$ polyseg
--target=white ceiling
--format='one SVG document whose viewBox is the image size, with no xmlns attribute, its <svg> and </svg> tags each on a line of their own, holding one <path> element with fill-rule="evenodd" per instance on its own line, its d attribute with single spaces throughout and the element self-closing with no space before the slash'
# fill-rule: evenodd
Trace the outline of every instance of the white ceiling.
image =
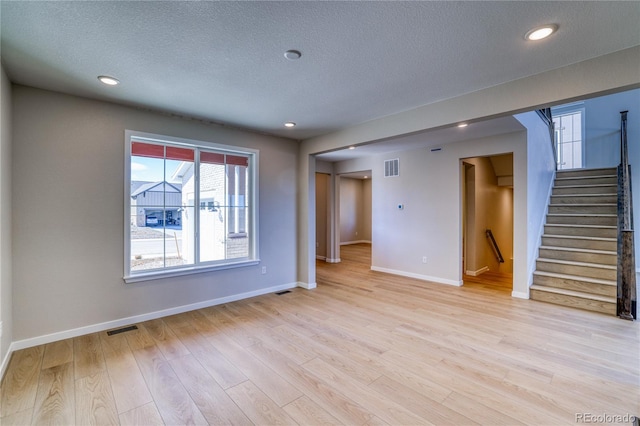
<svg viewBox="0 0 640 426">
<path fill-rule="evenodd" d="M 342 161 L 362 157 L 430 147 L 446 149 L 445 145 L 450 143 L 499 135 L 525 130 L 518 120 L 509 116 L 472 123 L 466 127 L 462 128 L 457 127 L 432 130 L 363 145 L 358 146 L 353 149 L 344 149 L 325 153 L 317 154 L 316 158 L 323 161 L 332 162 Z"/>
<path fill-rule="evenodd" d="M 640 44 L 640 2 L 552 2 L 530 1 L 504 2 L 320 2 L 260 2 L 112 1 L 52 2 L 0 1 L 2 63 L 12 82 L 68 93 L 180 114 L 298 139 L 324 134 L 360 123 L 613 52 Z M 542 42 L 526 42 L 522 35 L 531 28 L 548 22 L 560 25 L 558 33 Z M 123 84 L 107 88 L 95 79 L 100 74 L 116 76 Z M 302 58 L 292 62 L 282 56 L 287 49 L 301 50 Z M 293 130 L 281 127 L 286 120 L 299 123 Z"/>
</svg>

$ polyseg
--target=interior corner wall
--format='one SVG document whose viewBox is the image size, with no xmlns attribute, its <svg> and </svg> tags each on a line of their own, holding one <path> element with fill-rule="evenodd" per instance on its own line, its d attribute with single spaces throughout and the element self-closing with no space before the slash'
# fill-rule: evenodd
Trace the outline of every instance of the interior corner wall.
<svg viewBox="0 0 640 426">
<path fill-rule="evenodd" d="M 328 201 L 330 180 L 330 175 L 323 173 L 316 173 L 316 258 L 326 259 L 327 255 L 327 245 L 328 209 L 329 205 Z"/>
<path fill-rule="evenodd" d="M 0 339 L 0 364 L 4 365 L 12 339 L 13 324 L 12 289 L 13 284 L 12 271 L 12 195 L 11 191 L 12 173 L 12 160 L 11 156 L 12 146 L 12 86 L 2 67 L 0 65 L 0 322 L 2 326 L 2 335 Z"/>
<path fill-rule="evenodd" d="M 13 320 L 14 342 L 116 320 L 268 291 L 274 287 L 297 284 L 296 267 L 296 195 L 298 142 L 174 117 L 168 115 L 22 86 L 13 86 Z M 124 211 L 124 148 L 125 129 L 245 147 L 259 150 L 259 243 L 260 265 L 251 266 L 129 284 L 123 283 Z M 267 266 L 268 274 L 260 274 L 261 266 Z"/>
<path fill-rule="evenodd" d="M 464 158 L 493 155 L 513 152 L 514 164 L 514 228 L 525 228 L 524 232 L 514 236 L 514 289 L 526 291 L 527 249 L 527 139 L 525 130 L 493 137 L 448 144 L 440 152 L 431 152 L 429 148 L 386 154 L 384 158 L 400 158 L 400 175 L 396 177 L 380 178 L 373 184 L 372 268 L 458 286 L 462 283 L 462 179 L 464 175 L 460 171 L 460 160 Z M 383 158 L 379 157 L 374 163 L 373 176 L 382 175 Z M 427 263 L 421 262 L 425 256 Z M 397 205 L 404 205 L 402 210 Z"/>
<path fill-rule="evenodd" d="M 361 181 L 362 187 L 362 208 L 361 231 L 361 239 L 365 241 L 372 241 L 371 231 L 372 227 L 372 179 L 365 179 Z"/>
<path fill-rule="evenodd" d="M 640 141 L 640 88 L 610 95 L 588 99 L 581 105 L 584 109 L 585 133 L 584 137 L 585 145 L 585 168 L 617 167 L 620 161 L 620 137 L 621 111 L 628 111 L 628 123 L 627 127 L 629 147 L 636 154 L 640 154 L 640 150 L 633 141 Z M 630 151 L 631 160 L 640 158 L 632 156 Z"/>
</svg>

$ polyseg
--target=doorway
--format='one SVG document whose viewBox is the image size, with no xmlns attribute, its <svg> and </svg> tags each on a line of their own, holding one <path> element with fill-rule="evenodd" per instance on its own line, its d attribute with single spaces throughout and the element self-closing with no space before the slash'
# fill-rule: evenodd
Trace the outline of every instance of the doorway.
<svg viewBox="0 0 640 426">
<path fill-rule="evenodd" d="M 462 267 L 464 285 L 489 287 L 499 290 L 512 290 L 513 281 L 513 153 L 461 159 L 462 187 Z"/>
</svg>

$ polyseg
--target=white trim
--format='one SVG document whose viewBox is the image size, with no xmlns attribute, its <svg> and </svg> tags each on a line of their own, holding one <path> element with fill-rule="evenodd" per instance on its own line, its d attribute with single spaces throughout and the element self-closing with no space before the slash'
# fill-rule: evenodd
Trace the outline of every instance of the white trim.
<svg viewBox="0 0 640 426">
<path fill-rule="evenodd" d="M 259 150 L 245 147 L 220 144 L 203 140 L 197 140 L 142 132 L 125 129 L 124 188 L 124 282 L 129 283 L 150 280 L 239 267 L 259 264 L 259 223 L 258 218 L 259 192 Z M 249 157 L 249 164 L 247 182 L 249 191 L 246 195 L 249 205 L 248 213 L 249 255 L 247 260 L 240 260 L 234 259 L 229 262 L 220 263 L 213 265 L 202 262 L 193 267 L 177 268 L 168 268 L 160 271 L 132 273 L 131 268 L 131 240 L 130 236 L 131 228 L 131 184 L 131 139 L 170 146 L 184 147 L 194 149 L 194 153 L 200 149 L 211 149 L 225 153 L 245 156 Z M 199 214 L 194 214 L 196 238 L 194 240 L 194 248 L 195 260 L 199 259 L 199 246 L 196 242 L 199 229 Z M 195 178 L 198 179 L 199 169 L 199 156 L 195 155 L 193 165 Z"/>
<path fill-rule="evenodd" d="M 326 263 L 340 263 L 341 261 L 340 257 L 335 259 L 327 258 L 325 259 Z"/>
<path fill-rule="evenodd" d="M 208 307 L 240 300 L 297 287 L 300 283 L 294 282 L 270 287 L 252 291 L 218 298 L 209 300 L 148 313 L 82 327 L 21 340 L 13 342 L 10 348 L 14 351 L 66 339 L 120 327 L 177 314 Z"/>
<path fill-rule="evenodd" d="M 316 255 L 316 259 L 319 260 L 326 260 L 326 256 Z"/>
<path fill-rule="evenodd" d="M 15 347 L 15 343 L 12 342 L 9 347 L 7 353 L 2 361 L 2 363 L 0 366 L 0 382 L 4 381 L 4 376 L 10 360 L 13 352 L 18 349 Z"/>
<path fill-rule="evenodd" d="M 153 272 L 144 273 L 137 273 L 134 275 L 126 276 L 122 279 L 127 283 L 132 283 L 153 280 L 200 273 L 251 266 L 257 265 L 260 263 L 260 259 L 229 263 L 217 265 L 191 267 L 180 269 L 161 270 Z"/>
<path fill-rule="evenodd" d="M 461 281 L 450 280 L 448 279 L 430 276 L 418 274 L 402 271 L 374 266 L 371 266 L 371 270 L 381 272 L 407 277 L 414 278 L 426 281 L 442 284 L 457 286 L 462 286 L 463 282 Z"/>
<path fill-rule="evenodd" d="M 297 286 L 309 290 L 314 289 L 317 287 L 317 283 L 310 283 L 299 282 L 298 281 Z"/>
<path fill-rule="evenodd" d="M 487 266 L 485 266 L 475 271 L 466 271 L 465 274 L 471 276 L 478 276 L 485 272 L 489 271 L 489 267 Z"/>
<path fill-rule="evenodd" d="M 359 244 L 364 243 L 366 243 L 371 244 L 371 240 L 354 240 L 356 241 L 352 241 L 340 242 L 341 247 L 343 245 Z"/>
<path fill-rule="evenodd" d="M 513 298 L 526 299 L 530 299 L 530 297 L 528 293 L 527 293 L 512 291 L 511 295 Z"/>
</svg>

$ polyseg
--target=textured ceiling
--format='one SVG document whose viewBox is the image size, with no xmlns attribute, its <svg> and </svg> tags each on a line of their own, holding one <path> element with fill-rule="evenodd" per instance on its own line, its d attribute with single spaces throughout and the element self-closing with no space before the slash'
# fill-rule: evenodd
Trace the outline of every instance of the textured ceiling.
<svg viewBox="0 0 640 426">
<path fill-rule="evenodd" d="M 115 1 L 51 2 L 1 1 L 1 51 L 3 66 L 13 82 L 42 88 L 165 111 L 299 139 L 328 133 L 345 127 L 592 58 L 640 44 L 640 2 L 628 2 L 313 2 L 177 2 Z M 560 29 L 552 38 L 536 43 L 526 42 L 522 35 L 533 26 L 556 22 Z M 118 87 L 106 87 L 95 79 L 100 74 L 114 75 L 123 82 Z M 303 58 L 291 62 L 282 56 L 287 49 L 300 49 Z M 299 123 L 295 129 L 283 129 L 285 120 Z"/>
</svg>

